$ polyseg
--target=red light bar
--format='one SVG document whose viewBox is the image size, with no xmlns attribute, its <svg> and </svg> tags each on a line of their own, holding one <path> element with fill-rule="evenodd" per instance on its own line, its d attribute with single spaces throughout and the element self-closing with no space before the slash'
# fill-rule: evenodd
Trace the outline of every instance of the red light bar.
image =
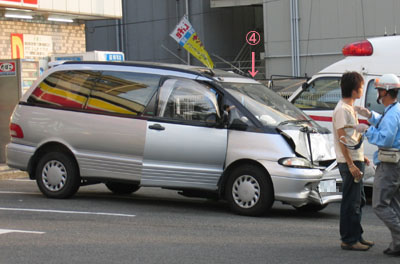
<svg viewBox="0 0 400 264">
<path fill-rule="evenodd" d="M 342 54 L 345 56 L 369 56 L 373 54 L 373 49 L 372 44 L 367 40 L 363 40 L 365 41 L 356 42 L 345 45 L 342 50 Z"/>
<path fill-rule="evenodd" d="M 19 125 L 12 123 L 10 125 L 10 131 L 11 137 L 19 138 L 23 138 L 24 136 L 22 129 Z"/>
</svg>

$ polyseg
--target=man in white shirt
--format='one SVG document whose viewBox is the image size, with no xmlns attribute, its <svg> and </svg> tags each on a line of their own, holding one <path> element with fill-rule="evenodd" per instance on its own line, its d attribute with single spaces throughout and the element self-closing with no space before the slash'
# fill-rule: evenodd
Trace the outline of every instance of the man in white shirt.
<svg viewBox="0 0 400 264">
<path fill-rule="evenodd" d="M 354 101 L 362 96 L 364 80 L 362 76 L 356 72 L 345 72 L 341 79 L 341 84 L 342 98 L 338 103 L 333 113 L 333 126 L 334 144 L 339 170 L 343 180 L 343 194 L 340 211 L 340 224 L 341 248 L 345 250 L 367 251 L 375 242 L 364 240 L 362 236 L 363 230 L 361 224 L 362 207 L 365 205 L 365 197 L 362 180 L 361 179 L 363 174 L 365 163 L 369 166 L 369 160 L 364 155 L 362 144 L 358 148 L 350 149 L 345 146 L 355 146 L 359 140 L 361 135 L 354 129 L 350 127 L 358 124 L 357 114 L 354 109 Z"/>
</svg>

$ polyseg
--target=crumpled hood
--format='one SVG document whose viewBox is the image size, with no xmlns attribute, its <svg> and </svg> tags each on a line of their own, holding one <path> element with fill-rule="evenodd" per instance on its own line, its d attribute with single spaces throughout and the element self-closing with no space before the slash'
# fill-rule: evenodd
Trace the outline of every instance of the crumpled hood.
<svg viewBox="0 0 400 264">
<path fill-rule="evenodd" d="M 312 157 L 313 161 L 319 161 L 336 159 L 333 142 L 333 133 L 320 133 L 310 133 L 311 146 L 312 152 Z M 308 159 L 311 160 L 310 150 L 309 145 L 307 134 L 306 132 L 302 132 L 301 129 L 302 127 L 286 129 L 281 129 L 284 133 L 291 137 L 295 144 L 295 151 L 299 154 Z"/>
</svg>

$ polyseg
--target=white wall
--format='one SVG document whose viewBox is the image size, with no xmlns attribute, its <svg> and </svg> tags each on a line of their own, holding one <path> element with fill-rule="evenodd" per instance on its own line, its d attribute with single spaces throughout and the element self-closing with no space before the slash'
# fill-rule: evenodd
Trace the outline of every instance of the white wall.
<svg viewBox="0 0 400 264">
<path fill-rule="evenodd" d="M 42 10 L 52 12 L 59 12 L 65 14 L 76 14 L 94 16 L 104 17 L 109 18 L 122 18 L 122 5 L 121 0 L 39 0 L 38 10 Z"/>
<path fill-rule="evenodd" d="M 396 27 L 398 34 L 400 30 L 400 1 L 394 0 L 367 1 L 362 0 L 298 0 L 299 9 L 300 59 L 301 75 L 308 74 L 309 76 L 319 71 L 330 64 L 343 58 L 341 51 L 346 44 L 372 37 L 383 36 L 386 30 L 389 35 L 394 33 Z M 265 17 L 266 36 L 264 37 L 267 75 L 275 74 L 282 74 L 291 75 L 291 47 L 290 0 L 281 0 L 279 1 L 267 1 Z"/>
</svg>

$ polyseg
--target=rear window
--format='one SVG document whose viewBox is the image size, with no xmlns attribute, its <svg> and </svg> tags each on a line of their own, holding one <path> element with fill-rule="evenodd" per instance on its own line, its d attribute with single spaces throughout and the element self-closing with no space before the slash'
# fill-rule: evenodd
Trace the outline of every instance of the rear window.
<svg viewBox="0 0 400 264">
<path fill-rule="evenodd" d="M 127 72 L 105 71 L 59 71 L 50 75 L 38 85 L 28 99 L 29 103 L 40 105 L 46 105 L 63 109 L 84 110 L 94 112 L 130 115 L 138 115 L 142 114 L 146 106 L 156 91 L 158 87 L 160 76 L 156 75 Z"/>
<path fill-rule="evenodd" d="M 95 83 L 100 76 L 100 72 L 86 71 L 59 71 L 61 72 L 56 72 L 50 75 L 38 85 L 28 99 L 29 103 L 44 105 L 49 105 L 58 107 L 78 109 L 84 109 L 90 93 L 91 88 L 95 85 Z"/>
</svg>

